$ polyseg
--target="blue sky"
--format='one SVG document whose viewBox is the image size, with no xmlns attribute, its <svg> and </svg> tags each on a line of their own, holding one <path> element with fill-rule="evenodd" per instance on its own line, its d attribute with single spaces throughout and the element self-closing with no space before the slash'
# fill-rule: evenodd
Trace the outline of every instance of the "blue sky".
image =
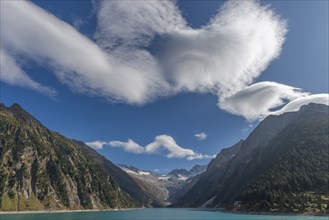
<svg viewBox="0 0 329 220">
<path fill-rule="evenodd" d="M 224 147 L 229 147 L 248 135 L 264 116 L 294 110 L 301 105 L 311 102 L 328 103 L 328 1 L 270 1 L 248 4 L 243 3 L 230 5 L 223 1 L 188 1 L 168 2 L 163 5 L 155 3 L 153 7 L 169 18 L 157 21 L 158 14 L 150 10 L 139 19 L 129 1 L 119 7 L 115 2 L 94 4 L 89 1 L 33 1 L 21 7 L 35 16 L 35 20 L 24 24 L 11 20 L 20 5 L 2 5 L 1 9 L 7 7 L 14 13 L 1 13 L 1 56 L 1 101 L 7 105 L 17 102 L 49 128 L 71 138 L 101 144 L 99 152 L 115 163 L 132 165 L 145 169 L 158 169 L 164 171 L 176 168 L 190 168 L 196 164 L 205 164 Z M 101 75 L 95 78 L 108 64 L 101 61 L 104 53 L 123 65 L 116 68 L 109 81 Z M 46 27 L 61 30 L 68 39 L 40 26 L 37 21 L 42 21 Z M 149 57 L 144 54 L 154 45 L 161 46 Z M 201 141 L 194 135 L 203 132 L 207 137 Z M 59 20 L 71 25 L 76 30 L 66 29 Z M 198 76 L 200 66 L 208 69 L 203 75 Z M 136 8 L 143 7 L 153 1 L 146 1 L 139 4 Z M 24 28 L 27 24 L 36 29 L 30 32 Z M 132 65 L 131 69 L 120 72 L 121 68 Z M 29 37 L 13 39 L 18 34 Z M 246 22 L 242 27 L 234 20 Z M 271 5 L 270 11 L 264 8 L 267 3 Z M 155 67 L 154 59 L 159 63 L 161 68 Z M 120 23 L 123 15 L 128 19 Z M 208 23 L 211 18 L 219 22 Z M 245 63 L 251 56 L 255 59 Z M 231 15 L 238 11 L 237 18 Z M 183 56 L 186 50 L 190 56 Z M 242 13 L 243 8 L 251 9 Z M 218 13 L 220 6 L 225 8 Z M 153 77 L 153 71 L 159 71 Z M 203 81 L 207 76 L 209 81 Z M 127 144 L 129 138 L 132 142 Z"/>
</svg>

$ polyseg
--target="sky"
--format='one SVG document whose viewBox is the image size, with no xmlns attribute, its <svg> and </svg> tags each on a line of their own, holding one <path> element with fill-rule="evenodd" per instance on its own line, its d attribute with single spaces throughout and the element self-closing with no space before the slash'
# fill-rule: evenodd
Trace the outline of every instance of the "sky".
<svg viewBox="0 0 329 220">
<path fill-rule="evenodd" d="M 50 129 L 70 138 L 83 141 L 114 163 L 132 165 L 140 168 L 164 173 L 175 168 L 190 168 L 196 164 L 207 164 L 222 148 L 229 147 L 248 136 L 258 123 L 268 115 L 298 110 L 301 106 L 310 102 L 328 104 L 328 1 L 134 1 L 6 1 L 1 1 L 1 57 L 0 94 L 1 102 L 8 106 L 18 103 Z"/>
</svg>

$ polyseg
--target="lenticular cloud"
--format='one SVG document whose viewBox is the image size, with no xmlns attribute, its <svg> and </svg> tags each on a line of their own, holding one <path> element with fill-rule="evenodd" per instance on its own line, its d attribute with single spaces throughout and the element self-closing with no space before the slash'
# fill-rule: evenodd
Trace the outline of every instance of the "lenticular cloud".
<svg viewBox="0 0 329 220">
<path fill-rule="evenodd" d="M 27 57 L 42 65 L 50 67 L 61 82 L 78 92 L 94 96 L 104 97 L 109 100 L 141 105 L 152 101 L 160 97 L 173 95 L 183 92 L 211 93 L 218 96 L 220 108 L 250 119 L 254 119 L 267 112 L 267 107 L 273 107 L 278 101 L 272 101 L 270 105 L 266 105 L 262 112 L 247 112 L 240 106 L 232 106 L 229 102 L 230 98 L 251 85 L 272 60 L 279 56 L 287 31 L 286 22 L 281 18 L 267 5 L 252 1 L 228 1 L 208 23 L 198 29 L 193 29 L 188 25 L 174 1 L 103 1 L 96 3 L 97 19 L 97 29 L 93 39 L 88 38 L 80 33 L 71 25 L 61 20 L 29 1 L 1 1 L 1 49 L 4 54 L 10 54 L 17 57 Z M 46 87 L 32 81 L 28 76 L 24 78 L 28 81 L 23 85 L 42 92 Z M 298 98 L 300 93 L 290 94 L 296 90 L 283 90 L 289 94 L 284 94 L 276 89 L 271 91 L 279 93 L 280 98 L 291 97 Z M 16 72 L 25 73 L 22 66 L 15 65 Z M 9 77 L 0 79 L 8 82 Z M 277 98 L 277 94 L 268 98 Z M 5 76 L 12 73 L 6 71 Z"/>
<path fill-rule="evenodd" d="M 146 77 L 161 83 L 153 86 L 147 92 L 150 96 L 142 96 L 137 102 L 143 103 L 162 94 L 173 94 L 184 91 L 191 92 L 212 92 L 221 96 L 231 95 L 250 84 L 267 66 L 270 62 L 279 55 L 285 38 L 286 30 L 286 22 L 271 11 L 269 7 L 250 1 L 227 2 L 222 9 L 218 11 L 217 15 L 210 20 L 208 24 L 198 29 L 194 29 L 188 26 L 174 2 L 170 1 L 156 1 L 132 2 L 128 4 L 123 1 L 104 1 L 99 5 L 98 22 L 98 30 L 95 36 L 99 45 L 105 50 L 120 57 L 122 63 L 129 64 L 142 78 Z M 146 75 L 144 63 L 151 63 L 155 64 L 150 66 Z"/>
</svg>

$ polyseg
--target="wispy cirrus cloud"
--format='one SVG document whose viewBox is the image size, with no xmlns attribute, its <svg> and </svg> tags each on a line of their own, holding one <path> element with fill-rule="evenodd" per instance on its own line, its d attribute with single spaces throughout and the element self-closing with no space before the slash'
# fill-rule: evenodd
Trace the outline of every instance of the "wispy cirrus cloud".
<svg viewBox="0 0 329 220">
<path fill-rule="evenodd" d="M 166 172 L 170 169 L 164 168 L 166 169 L 160 169 L 156 168 L 152 170 L 155 172 L 162 173 L 165 172 Z"/>
<path fill-rule="evenodd" d="M 249 124 L 248 127 L 243 128 L 241 131 L 243 134 L 249 131 L 250 131 L 253 126 L 253 124 Z"/>
<path fill-rule="evenodd" d="M 101 149 L 105 146 L 108 146 L 116 148 L 121 148 L 127 152 L 138 154 L 161 154 L 164 150 L 167 152 L 166 157 L 169 158 L 180 158 L 180 159 L 184 158 L 188 160 L 203 159 L 209 159 L 214 157 L 216 155 L 209 155 L 198 153 L 190 149 L 179 146 L 171 136 L 167 135 L 160 135 L 155 137 L 154 141 L 143 147 L 129 138 L 127 142 L 117 141 L 112 141 L 106 142 L 102 141 L 86 142 L 86 144 L 95 149 Z"/>
<path fill-rule="evenodd" d="M 49 66 L 55 70 L 54 72 L 61 82 L 66 84 L 76 91 L 93 95 L 116 98 L 117 96 L 134 98 L 133 90 L 139 91 L 137 87 L 131 86 L 129 90 L 127 86 L 127 82 L 134 81 L 134 74 L 128 75 L 132 72 L 125 72 L 126 68 L 119 65 L 113 65 L 119 62 L 112 56 L 103 51 L 98 45 L 88 38 L 78 32 L 75 28 L 42 9 L 31 2 L 27 1 L 1 1 L 1 48 L 5 50 L 10 50 L 12 54 L 18 54 L 21 56 L 27 56 L 33 59 L 37 62 L 43 65 Z M 117 68 L 122 68 L 119 72 Z M 119 78 L 117 74 L 121 74 Z"/>
<path fill-rule="evenodd" d="M 78 32 L 75 28 L 29 1 L 1 1 L 1 49 L 12 56 L 13 64 L 17 56 L 27 56 L 42 65 L 51 67 L 60 81 L 76 91 L 87 95 L 104 97 L 109 100 L 141 105 L 161 97 L 173 95 L 183 92 L 211 93 L 218 96 L 220 108 L 234 114 L 243 116 L 249 120 L 255 120 L 271 113 L 271 109 L 308 94 L 284 85 L 280 86 L 282 90 L 268 82 L 252 84 L 273 59 L 280 55 L 287 31 L 286 21 L 273 11 L 270 6 L 254 1 L 228 1 L 219 9 L 217 14 L 205 25 L 198 29 L 191 28 L 182 16 L 179 9 L 174 1 L 140 1 L 136 2 L 116 1 L 101 1 L 96 3 L 97 25 L 95 39 L 91 39 Z M 40 92 L 52 90 L 32 80 L 22 68 L 18 68 L 25 83 L 20 84 Z M 247 101 L 254 101 L 243 94 L 249 94 L 251 98 L 263 93 L 260 104 L 248 106 Z M 10 84 L 9 73 L 7 69 L 1 80 Z M 261 85 L 262 89 L 253 90 Z"/>
<path fill-rule="evenodd" d="M 2 81 L 10 85 L 14 85 L 35 90 L 43 94 L 50 96 L 54 96 L 56 95 L 56 91 L 52 88 L 45 86 L 42 85 L 33 80 L 21 67 L 12 56 L 7 53 L 1 48 L 0 51 L 0 72 L 1 72 L 0 76 Z"/>
<path fill-rule="evenodd" d="M 73 22 L 72 22 L 75 29 L 79 30 L 86 22 L 81 18 L 79 17 L 74 17 L 73 20 Z"/>
</svg>

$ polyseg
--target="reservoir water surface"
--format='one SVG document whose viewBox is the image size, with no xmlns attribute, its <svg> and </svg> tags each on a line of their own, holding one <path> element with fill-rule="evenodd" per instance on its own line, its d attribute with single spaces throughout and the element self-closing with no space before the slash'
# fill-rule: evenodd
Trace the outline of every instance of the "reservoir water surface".
<svg viewBox="0 0 329 220">
<path fill-rule="evenodd" d="M 321 217 L 315 216 L 294 216 L 272 215 L 254 215 L 227 213 L 209 210 L 191 209 L 176 209 L 164 208 L 160 209 L 152 208 L 146 209 L 129 210 L 115 211 L 107 211 L 85 212 L 76 212 L 54 213 L 44 213 L 12 214 L 0 214 L 0 220 L 328 220 L 328 216 Z"/>
</svg>

